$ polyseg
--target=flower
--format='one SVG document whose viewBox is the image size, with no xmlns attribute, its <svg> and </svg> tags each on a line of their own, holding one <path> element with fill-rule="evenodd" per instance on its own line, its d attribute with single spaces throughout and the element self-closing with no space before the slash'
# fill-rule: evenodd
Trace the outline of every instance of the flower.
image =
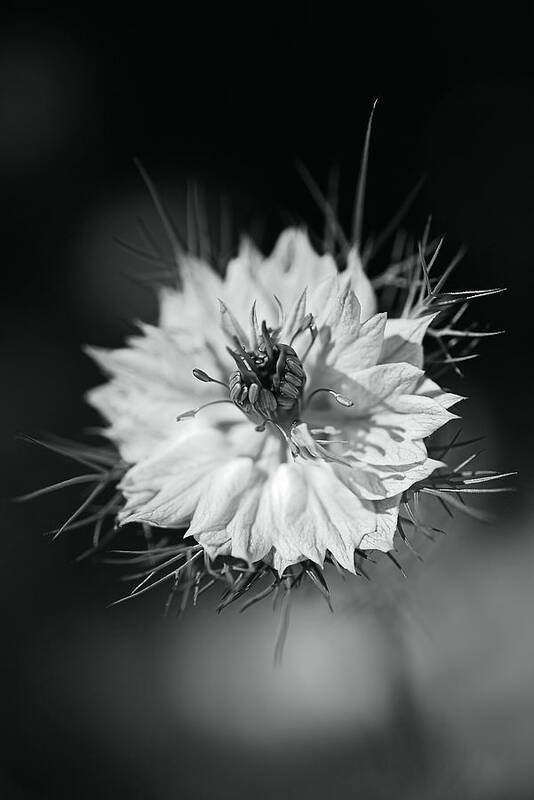
<svg viewBox="0 0 534 800">
<path fill-rule="evenodd" d="M 227 555 L 250 564 L 266 563 L 281 576 L 288 567 L 308 560 L 322 568 L 326 557 L 353 573 L 355 552 L 393 550 L 400 500 L 411 487 L 443 465 L 428 456 L 424 439 L 455 417 L 448 409 L 462 398 L 444 391 L 424 373 L 422 339 L 435 315 L 394 319 L 376 311 L 376 299 L 355 247 L 349 251 L 346 269 L 340 273 L 332 256 L 316 254 L 304 230 L 284 230 L 270 256 L 264 258 L 250 242 L 244 242 L 222 278 L 204 261 L 188 255 L 180 256 L 180 287 L 161 289 L 159 324 L 140 324 L 140 332 L 119 350 L 88 349 L 110 380 L 89 392 L 88 400 L 110 424 L 105 431 L 129 466 L 119 485 L 125 502 L 117 517 L 121 525 L 136 522 L 162 528 L 187 528 L 185 536 L 196 540 L 210 560 Z"/>
</svg>

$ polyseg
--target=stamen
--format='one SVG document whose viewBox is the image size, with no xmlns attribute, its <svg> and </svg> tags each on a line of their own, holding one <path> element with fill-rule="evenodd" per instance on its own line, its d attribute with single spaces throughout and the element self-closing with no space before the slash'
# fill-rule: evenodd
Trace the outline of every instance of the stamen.
<svg viewBox="0 0 534 800">
<path fill-rule="evenodd" d="M 287 356 L 286 359 L 286 364 L 292 374 L 301 378 L 305 378 L 305 373 L 297 359 Z"/>
<path fill-rule="evenodd" d="M 318 331 L 314 321 L 308 328 L 310 332 L 311 340 L 306 349 L 301 357 L 301 363 L 305 363 L 304 362 L 310 351 L 313 346 L 318 334 Z"/>
<path fill-rule="evenodd" d="M 229 388 L 227 384 L 219 380 L 212 377 L 202 370 L 195 367 L 192 372 L 195 378 L 200 381 L 209 383 L 210 382 L 216 383 L 228 389 Z"/>
<path fill-rule="evenodd" d="M 302 380 L 298 377 L 290 372 L 286 372 L 285 375 L 285 380 L 292 385 L 298 389 L 300 389 L 302 385 Z"/>
<path fill-rule="evenodd" d="M 251 308 L 249 325 L 250 329 L 250 338 L 251 346 L 253 350 L 257 349 L 258 345 L 259 335 L 259 327 L 257 319 L 256 308 L 256 300 L 254 300 Z"/>
<path fill-rule="evenodd" d="M 253 405 L 255 404 L 258 398 L 259 394 L 259 386 L 255 383 L 250 385 L 248 392 L 248 396 L 249 402 Z"/>
<path fill-rule="evenodd" d="M 229 399 L 222 399 L 208 402 L 195 409 L 190 410 L 183 413 L 177 416 L 176 421 L 179 422 L 185 419 L 194 418 L 200 411 L 209 406 L 226 403 L 233 405 L 235 404 Z"/>
<path fill-rule="evenodd" d="M 234 360 L 240 373 L 245 376 L 254 381 L 257 381 L 258 379 L 254 366 L 249 359 L 245 360 L 245 356 L 241 353 L 237 353 L 227 346 L 227 350 Z"/>
<path fill-rule="evenodd" d="M 329 461 L 342 464 L 346 466 L 351 466 L 350 462 L 344 458 L 331 453 L 322 446 L 322 442 L 313 438 L 305 423 L 294 422 L 291 428 L 291 438 L 297 455 L 301 456 L 306 459 L 316 460 L 317 459 Z M 335 442 L 327 441 L 327 445 Z"/>
<path fill-rule="evenodd" d="M 325 392 L 329 394 L 336 402 L 344 407 L 350 407 L 354 405 L 354 402 L 349 398 L 331 389 L 325 387 L 321 387 L 313 391 L 306 399 L 304 405 L 305 406 L 309 405 L 312 398 L 317 394 L 321 392 Z"/>
<path fill-rule="evenodd" d="M 273 346 L 267 326 L 265 320 L 263 320 L 261 328 L 262 328 L 262 334 L 264 342 L 267 355 L 270 360 L 272 358 L 274 353 Z"/>
<path fill-rule="evenodd" d="M 274 412 L 277 407 L 277 403 L 276 399 L 273 394 L 269 389 L 262 387 L 260 391 L 259 399 L 261 404 L 268 414 Z"/>
<path fill-rule="evenodd" d="M 303 319 L 300 325 L 293 335 L 290 341 L 291 346 L 296 337 L 307 330 L 311 330 L 315 327 L 314 318 L 311 313 L 307 313 Z"/>
<path fill-rule="evenodd" d="M 223 330 L 230 339 L 237 338 L 241 344 L 248 344 L 248 339 L 243 329 L 231 311 L 219 297 L 218 299 L 221 316 L 221 325 Z"/>
<path fill-rule="evenodd" d="M 285 314 L 282 303 L 279 298 L 275 294 L 273 296 L 278 308 L 278 326 L 280 330 L 283 326 L 285 321 Z"/>
<path fill-rule="evenodd" d="M 231 401 L 257 425 L 262 425 L 262 419 L 283 421 L 283 428 L 288 421 L 289 414 L 298 410 L 306 380 L 306 376 L 296 352 L 291 346 L 277 341 L 278 329 L 269 328 L 265 319 L 261 324 L 261 331 L 258 335 L 258 346 L 251 351 L 236 336 L 232 336 L 234 347 L 226 347 L 238 369 L 231 374 L 228 387 Z M 254 305 L 251 314 L 251 329 L 255 328 L 257 323 Z M 307 315 L 304 320 L 305 328 L 312 323 L 312 315 Z M 200 370 L 198 374 L 199 379 L 206 381 L 210 377 Z"/>
<path fill-rule="evenodd" d="M 282 441 L 287 447 L 293 456 L 298 455 L 298 449 L 280 425 L 271 419 L 267 419 L 265 423 L 271 424 L 277 431 L 281 437 Z"/>
<path fill-rule="evenodd" d="M 339 404 L 345 407 L 352 407 L 354 404 L 353 400 L 345 396 L 338 393 L 334 393 L 334 397 L 336 401 Z"/>
<path fill-rule="evenodd" d="M 349 440 L 341 440 L 319 439 L 315 439 L 315 442 L 319 444 L 325 444 L 329 445 L 338 444 L 342 444 L 346 445 L 350 444 Z"/>
</svg>

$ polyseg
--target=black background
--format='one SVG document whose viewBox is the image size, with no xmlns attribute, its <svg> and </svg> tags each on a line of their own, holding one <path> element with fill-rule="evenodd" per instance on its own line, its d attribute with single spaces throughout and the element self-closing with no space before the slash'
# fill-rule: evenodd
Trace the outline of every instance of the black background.
<svg viewBox="0 0 534 800">
<path fill-rule="evenodd" d="M 294 166 L 301 159 L 324 187 L 331 165 L 339 165 L 341 177 L 340 216 L 348 224 L 366 124 L 374 98 L 378 98 L 372 143 L 365 223 L 366 234 L 381 229 L 422 174 L 426 179 L 407 222 L 419 234 L 430 212 L 435 232 L 446 232 L 450 252 L 463 243 L 469 251 L 453 282 L 461 288 L 507 286 L 507 294 L 481 302 L 478 317 L 508 334 L 482 346 L 482 357 L 468 366 L 465 382 L 454 389 L 473 396 L 470 425 L 490 435 L 490 466 L 520 470 L 519 494 L 506 513 L 523 528 L 530 512 L 531 459 L 532 322 L 534 201 L 534 76 L 532 72 L 533 16 L 512 3 L 474 13 L 444 4 L 421 8 L 303 3 L 287 5 L 175 4 L 173 8 L 85 9 L 65 14 L 16 8 L 5 10 L 0 39 L 0 172 L 2 191 L 2 422 L 5 427 L 2 492 L 7 498 L 69 474 L 67 466 L 15 439 L 16 434 L 52 432 L 74 438 L 96 419 L 83 403 L 82 393 L 100 378 L 80 348 L 86 342 L 116 346 L 131 329 L 131 318 L 154 319 L 155 307 L 151 294 L 127 277 L 139 267 L 113 241 L 113 235 L 135 240 L 135 216 L 157 223 L 132 160 L 139 156 L 179 219 L 187 179 L 202 186 L 211 219 L 217 219 L 221 201 L 231 206 L 235 230 L 250 230 L 268 247 L 282 224 L 301 220 L 320 230 L 320 215 Z M 260 796 L 277 796 L 258 753 L 228 775 L 207 746 L 140 714 L 146 737 L 161 737 L 162 755 L 154 768 L 177 761 L 155 790 L 149 762 L 143 765 L 142 733 L 130 753 L 126 720 L 119 756 L 110 751 L 116 739 L 107 740 L 108 715 L 93 719 L 75 704 L 80 726 L 72 725 L 72 697 L 95 691 L 95 706 L 128 720 L 128 701 L 141 689 L 135 682 L 122 692 L 121 675 L 90 681 L 68 644 L 76 630 L 105 631 L 106 641 L 127 630 L 133 661 L 144 648 L 142 633 L 158 615 L 160 598 L 132 611 L 107 613 L 103 606 L 116 595 L 115 578 L 92 565 L 72 563 L 81 545 L 68 537 L 52 547 L 40 534 L 54 527 L 69 508 L 64 498 L 52 498 L 19 508 L 6 501 L 2 551 L 4 632 L 5 797 L 161 797 L 180 792 L 182 797 L 230 797 L 233 783 L 262 774 Z M 298 784 L 306 765 L 293 772 L 282 758 L 284 780 L 296 780 L 292 790 L 278 796 L 313 796 L 313 782 Z M 417 782 L 399 756 L 392 768 L 415 797 Z M 166 704 L 155 684 L 158 672 L 145 677 L 158 709 Z M 357 776 L 345 765 L 343 792 L 357 789 Z M 520 554 L 525 534 L 508 532 L 510 546 Z M 197 785 L 193 774 L 211 764 L 211 776 Z M 335 778 L 319 772 L 318 785 L 336 787 Z M 373 783 L 368 796 L 390 796 Z M 61 683 L 68 672 L 73 683 L 65 690 Z M 489 529 L 485 542 L 503 534 Z M 419 750 L 412 741 L 407 761 Z M 348 750 L 343 764 L 355 763 Z M 39 659 L 48 665 L 40 677 Z"/>
</svg>

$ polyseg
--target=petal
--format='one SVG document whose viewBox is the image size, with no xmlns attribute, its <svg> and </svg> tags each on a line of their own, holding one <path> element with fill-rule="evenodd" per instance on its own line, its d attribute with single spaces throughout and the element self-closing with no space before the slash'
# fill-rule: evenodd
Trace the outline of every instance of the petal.
<svg viewBox="0 0 534 800">
<path fill-rule="evenodd" d="M 171 332 L 151 325 L 141 324 L 141 334 L 129 338 L 127 347 L 111 350 L 86 347 L 86 351 L 111 378 L 109 382 L 90 391 L 87 396 L 88 402 L 96 408 L 111 425 L 103 432 L 116 443 L 124 460 L 132 464 L 149 456 L 160 443 L 174 439 L 177 415 L 216 399 L 224 399 L 218 384 L 199 383 L 192 374 L 193 369 L 200 366 L 216 378 L 224 378 L 212 350 L 204 346 L 202 340 L 190 345 L 188 350 L 184 350 L 183 341 L 179 342 Z M 202 412 L 206 419 L 222 421 L 236 419 L 236 409 L 229 405 L 216 405 Z"/>
<path fill-rule="evenodd" d="M 290 308 L 279 334 L 279 339 L 281 342 L 288 343 L 292 341 L 293 337 L 297 332 L 303 323 L 306 315 L 307 293 L 307 288 L 304 289 Z"/>
<path fill-rule="evenodd" d="M 361 307 L 355 294 L 350 287 L 346 286 L 342 292 L 330 297 L 329 301 L 322 311 L 321 317 L 318 321 L 321 338 L 326 345 L 329 363 L 335 362 L 339 355 L 354 345 L 358 338 L 360 330 Z"/>
<path fill-rule="evenodd" d="M 348 455 L 361 462 L 377 466 L 388 466 L 401 470 L 408 465 L 417 464 L 426 459 L 427 455 L 424 443 L 420 440 L 411 440 L 405 437 L 395 428 L 385 428 L 378 425 L 372 420 L 363 420 L 358 424 L 346 429 L 346 436 L 350 441 L 350 451 Z"/>
<path fill-rule="evenodd" d="M 376 296 L 373 288 L 364 270 L 362 262 L 357 248 L 353 247 L 349 252 L 347 260 L 347 266 L 345 272 L 346 276 L 350 280 L 350 284 L 359 300 L 362 311 L 362 320 L 365 321 L 376 312 Z"/>
<path fill-rule="evenodd" d="M 375 516 L 373 504 L 362 500 L 340 481 L 328 465 L 320 462 L 306 462 L 281 465 L 265 488 L 268 498 L 262 508 L 269 506 L 268 523 L 272 532 L 273 564 L 281 574 L 287 566 L 307 558 L 322 566 L 326 552 L 330 551 L 340 564 L 354 573 L 354 551 L 365 534 L 375 529 Z"/>
<path fill-rule="evenodd" d="M 328 358 L 328 365 L 347 376 L 356 380 L 360 371 L 377 364 L 383 344 L 383 336 L 387 317 L 384 312 L 371 317 L 361 325 L 355 343 L 337 351 L 336 355 Z"/>
<path fill-rule="evenodd" d="M 346 418 L 363 417 L 387 401 L 391 402 L 394 397 L 411 390 L 423 373 L 412 365 L 405 363 L 372 366 L 360 371 L 352 379 L 341 374 L 337 387 L 340 392 L 352 400 L 354 405 L 350 408 L 344 409 L 343 414 Z"/>
<path fill-rule="evenodd" d="M 282 464 L 275 473 L 269 487 L 275 523 L 272 538 L 274 550 L 274 565 L 281 573 L 286 565 L 297 563 L 306 557 L 321 565 L 324 558 L 324 548 L 321 552 L 316 530 L 321 523 L 321 519 L 310 513 L 309 487 L 304 466 L 297 464 Z"/>
<path fill-rule="evenodd" d="M 156 448 L 173 437 L 176 427 L 176 415 L 177 401 L 169 398 L 161 398 L 151 392 L 137 389 L 126 382 L 115 380 L 93 389 L 86 394 L 86 400 L 111 424 L 101 432 L 116 444 L 123 460 L 127 463 L 135 463 L 150 456 Z"/>
<path fill-rule="evenodd" d="M 182 256 L 179 264 L 181 283 L 181 289 L 175 289 L 166 287 L 160 290 L 160 307 L 159 326 L 166 330 L 184 329 L 189 330 L 201 329 L 205 325 L 212 327 L 217 319 L 217 302 L 216 298 L 220 296 L 222 289 L 222 281 L 219 275 L 207 264 L 201 260 L 188 256 Z"/>
<path fill-rule="evenodd" d="M 377 426 L 391 429 L 404 438 L 413 439 L 423 439 L 429 436 L 452 419 L 458 419 L 457 415 L 450 412 L 435 400 L 419 395 L 401 395 L 396 397 L 388 410 L 384 411 L 380 410 L 373 415 L 373 422 Z"/>
<path fill-rule="evenodd" d="M 443 466 L 443 462 L 427 458 L 423 461 L 394 467 L 386 465 L 373 465 L 360 463 L 353 467 L 348 467 L 341 465 L 334 466 L 337 475 L 346 485 L 360 497 L 367 500 L 376 500 L 388 498 L 403 493 L 417 482 L 426 478 L 438 468 Z"/>
<path fill-rule="evenodd" d="M 222 298 L 231 305 L 235 312 L 237 318 L 243 326 L 247 323 L 252 305 L 256 303 L 259 321 L 265 319 L 268 325 L 275 326 L 277 321 L 278 314 L 273 292 L 264 286 L 260 278 L 263 265 L 264 258 L 249 239 L 241 240 L 238 256 L 230 261 L 227 266 L 222 293 Z"/>
<path fill-rule="evenodd" d="M 197 428 L 184 433 L 181 438 L 156 452 L 153 456 L 142 461 L 130 469 L 123 478 L 120 487 L 126 499 L 126 505 L 119 515 L 120 523 L 144 522 L 160 527 L 180 527 L 188 522 L 204 492 L 211 473 L 229 458 L 227 443 L 223 434 L 215 430 Z"/>
<path fill-rule="evenodd" d="M 186 535 L 195 537 L 199 542 L 203 544 L 203 536 L 208 532 L 224 530 L 236 514 L 242 495 L 252 486 L 257 479 L 256 470 L 252 459 L 244 457 L 234 459 L 213 470 L 205 484 L 203 493 L 198 502 Z"/>
<path fill-rule="evenodd" d="M 307 366 L 312 375 L 311 383 L 320 385 L 337 379 L 336 372 L 343 373 L 349 377 L 354 377 L 357 371 L 376 365 L 383 345 L 383 334 L 386 322 L 386 314 L 375 315 L 363 322 L 360 302 L 343 272 L 342 276 L 322 282 L 312 298 L 311 306 L 316 318 L 319 334 L 318 341 L 312 350 Z"/>
<path fill-rule="evenodd" d="M 271 255 L 266 261 L 261 271 L 260 278 L 270 287 L 276 286 L 275 292 L 286 307 L 292 304 L 306 286 L 312 291 L 324 279 L 337 274 L 337 268 L 333 258 L 329 255 L 320 256 L 313 248 L 305 231 L 295 228 L 289 228 L 282 232 Z"/>
<path fill-rule="evenodd" d="M 433 314 L 419 319 L 389 318 L 387 321 L 384 334 L 384 340 L 381 354 L 378 363 L 408 362 L 422 369 L 423 363 L 423 354 L 422 341 L 430 324 L 438 314 Z"/>
<path fill-rule="evenodd" d="M 400 497 L 395 497 L 375 503 L 376 515 L 376 523 L 375 530 L 371 533 L 365 535 L 360 542 L 359 549 L 366 550 L 372 549 L 384 552 L 388 552 L 394 548 L 394 536 L 396 531 L 397 525 Z"/>
<path fill-rule="evenodd" d="M 336 308 L 339 304 L 339 298 L 350 288 L 347 277 L 342 273 L 336 273 L 333 275 L 329 276 L 318 284 L 310 294 L 310 310 L 314 314 L 318 328 L 328 324 L 329 326 L 332 315 L 332 310 Z"/>
<path fill-rule="evenodd" d="M 416 389 L 416 393 L 432 398 L 446 409 L 467 398 L 462 396 L 445 391 L 436 383 L 429 378 L 423 375 Z"/>
<path fill-rule="evenodd" d="M 313 489 L 311 495 L 313 499 L 312 508 L 318 516 L 318 523 L 323 524 L 320 541 L 332 554 L 341 565 L 354 573 L 354 551 L 360 544 L 363 537 L 375 528 L 375 517 L 374 504 L 361 499 L 339 480 L 330 466 L 322 464 L 307 467 L 307 474 Z M 319 516 L 322 509 L 323 517 Z"/>
<path fill-rule="evenodd" d="M 233 517 L 227 525 L 227 531 L 232 541 L 231 553 L 233 557 L 245 560 L 250 564 L 257 562 L 264 558 L 271 548 L 272 544 L 270 533 L 265 531 L 261 525 L 256 527 L 256 521 L 258 516 L 260 503 L 265 483 L 265 473 L 263 473 L 256 482 L 242 497 L 238 507 Z M 267 536 L 261 534 L 265 532 Z"/>
</svg>

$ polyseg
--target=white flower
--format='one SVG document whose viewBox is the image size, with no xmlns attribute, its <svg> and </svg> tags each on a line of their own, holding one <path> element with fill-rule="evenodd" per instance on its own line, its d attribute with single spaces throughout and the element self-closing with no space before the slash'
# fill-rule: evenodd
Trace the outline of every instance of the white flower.
<svg viewBox="0 0 534 800">
<path fill-rule="evenodd" d="M 105 432 L 117 445 L 123 459 L 131 465 L 120 485 L 126 501 L 119 517 L 120 523 L 141 522 L 164 528 L 186 527 L 211 558 L 222 555 L 271 564 L 281 575 L 287 566 L 309 559 L 322 567 L 327 553 L 346 569 L 354 572 L 354 550 L 392 550 L 400 498 L 409 487 L 431 474 L 441 463 L 429 458 L 423 440 L 454 417 L 447 409 L 461 398 L 444 392 L 423 373 L 422 340 L 432 316 L 421 319 L 391 319 L 376 310 L 375 296 L 355 249 L 349 254 L 347 270 L 340 274 L 331 256 L 316 254 L 303 231 L 291 229 L 282 234 L 272 254 L 266 258 L 246 242 L 222 279 L 206 264 L 190 256 L 181 259 L 181 288 L 161 290 L 159 326 L 141 325 L 140 335 L 131 337 L 126 348 L 109 351 L 90 349 L 90 353 L 110 376 L 109 382 L 89 392 L 89 400 L 111 424 Z"/>
</svg>

